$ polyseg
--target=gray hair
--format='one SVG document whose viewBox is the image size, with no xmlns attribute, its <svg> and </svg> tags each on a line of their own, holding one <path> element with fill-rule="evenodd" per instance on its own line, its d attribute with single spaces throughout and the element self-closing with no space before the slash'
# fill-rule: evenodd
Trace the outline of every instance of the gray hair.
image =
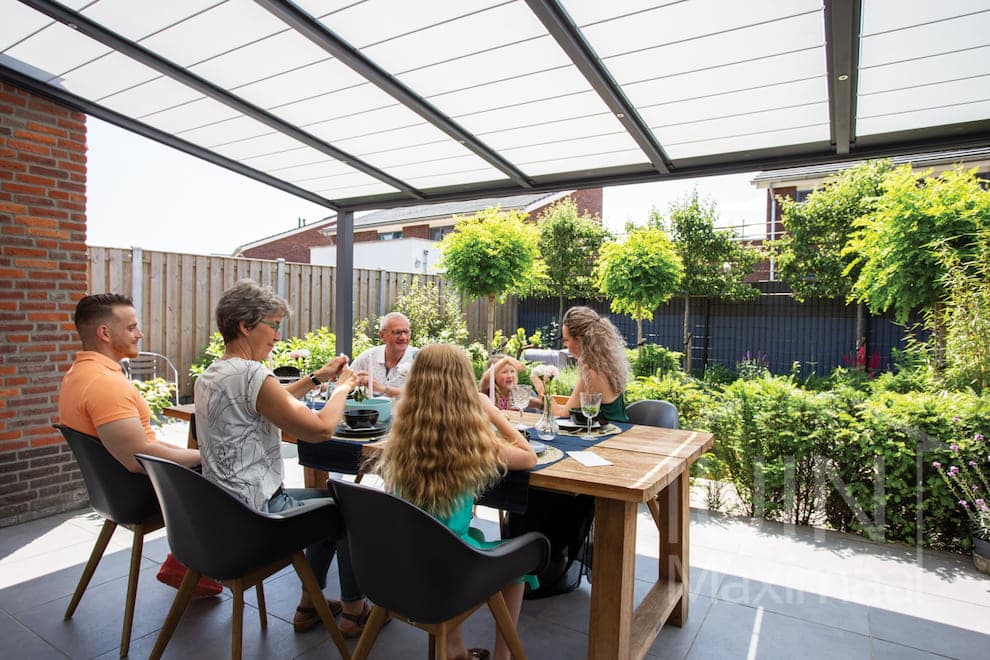
<svg viewBox="0 0 990 660">
<path fill-rule="evenodd" d="M 273 292 L 270 287 L 263 287 L 250 279 L 243 279 L 222 294 L 215 311 L 216 323 L 225 343 L 236 340 L 240 335 L 240 325 L 242 321 L 250 328 L 254 328 L 267 316 L 280 314 L 284 317 L 289 315 L 290 311 L 287 301 Z"/>
<path fill-rule="evenodd" d="M 396 319 L 400 319 L 404 320 L 408 324 L 410 319 L 400 312 L 394 311 L 388 313 L 381 317 L 379 324 L 379 331 L 383 330 L 387 326 L 389 322 Z"/>
</svg>

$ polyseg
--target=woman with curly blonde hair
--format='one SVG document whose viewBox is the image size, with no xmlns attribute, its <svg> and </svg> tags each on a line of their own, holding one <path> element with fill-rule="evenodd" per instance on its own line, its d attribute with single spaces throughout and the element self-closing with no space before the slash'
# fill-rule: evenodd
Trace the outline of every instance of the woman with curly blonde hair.
<svg viewBox="0 0 990 660">
<path fill-rule="evenodd" d="M 569 409 L 580 408 L 580 392 L 602 392 L 601 414 L 606 420 L 623 422 L 628 421 L 623 396 L 629 377 L 629 365 L 626 356 L 625 340 L 616 327 L 606 318 L 600 316 L 588 307 L 578 306 L 568 309 L 563 318 L 562 331 L 564 343 L 572 355 L 577 358 L 579 374 L 575 387 L 567 403 L 554 405 L 554 415 L 567 416 Z M 534 386 L 541 395 L 543 390 L 543 383 L 534 379 Z"/>
<path fill-rule="evenodd" d="M 487 542 L 479 530 L 470 527 L 474 499 L 509 469 L 530 469 L 536 465 L 536 455 L 527 441 L 486 397 L 478 392 L 469 358 L 461 348 L 452 345 L 436 344 L 424 347 L 417 354 L 394 414 L 389 439 L 376 468 L 387 489 L 435 516 L 471 546 L 482 548 L 494 547 L 499 542 Z M 514 624 L 518 619 L 524 587 L 523 580 L 506 586 L 502 592 Z M 459 626 L 448 635 L 447 652 L 449 658 L 470 658 Z M 509 649 L 496 629 L 495 659 L 509 658 Z M 526 575 L 526 580 L 533 584 L 536 580 Z M 500 435 L 491 430 L 493 423 Z M 483 655 L 472 649 L 473 656 Z"/>
</svg>

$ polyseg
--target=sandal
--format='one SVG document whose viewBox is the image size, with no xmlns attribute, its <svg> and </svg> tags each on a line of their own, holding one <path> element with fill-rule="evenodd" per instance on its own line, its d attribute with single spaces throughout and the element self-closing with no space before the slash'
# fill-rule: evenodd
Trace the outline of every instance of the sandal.
<svg viewBox="0 0 990 660">
<path fill-rule="evenodd" d="M 360 614 L 353 614 L 345 612 L 341 614 L 342 619 L 346 619 L 354 624 L 354 628 L 340 628 L 342 634 L 345 639 L 351 639 L 360 637 L 364 630 L 364 627 L 367 622 L 371 612 L 371 608 L 367 602 L 364 602 L 362 610 Z"/>
<path fill-rule="evenodd" d="M 315 607 L 297 607 L 293 621 L 293 625 L 295 632 L 300 633 L 308 631 L 321 621 Z M 340 601 L 327 599 L 327 604 L 331 614 L 335 617 L 340 615 L 343 609 Z"/>
</svg>

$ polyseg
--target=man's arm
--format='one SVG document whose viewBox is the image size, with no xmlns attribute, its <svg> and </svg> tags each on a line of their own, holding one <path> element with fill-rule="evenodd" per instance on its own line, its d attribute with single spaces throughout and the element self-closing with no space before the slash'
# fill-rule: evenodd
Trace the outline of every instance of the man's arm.
<svg viewBox="0 0 990 660">
<path fill-rule="evenodd" d="M 199 451 L 194 449 L 181 448 L 162 441 L 149 441 L 138 417 L 133 417 L 107 423 L 96 428 L 99 437 L 108 451 L 131 472 L 141 473 L 143 470 L 135 458 L 135 454 L 141 453 L 167 459 L 188 467 L 194 467 L 201 463 Z"/>
</svg>

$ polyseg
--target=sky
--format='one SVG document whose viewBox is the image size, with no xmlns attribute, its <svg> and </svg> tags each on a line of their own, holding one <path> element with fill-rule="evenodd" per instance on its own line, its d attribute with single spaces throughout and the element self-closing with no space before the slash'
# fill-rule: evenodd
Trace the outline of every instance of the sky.
<svg viewBox="0 0 990 660">
<path fill-rule="evenodd" d="M 89 116 L 88 127 L 87 245 L 198 254 L 232 254 L 238 246 L 297 227 L 300 217 L 311 223 L 333 214 L 333 211 Z M 670 204 L 683 198 L 696 188 L 701 196 L 716 201 L 721 225 L 759 225 L 764 219 L 765 191 L 750 185 L 754 173 L 656 183 L 606 187 L 603 199 L 603 219 L 610 231 L 621 232 L 627 222 L 643 225 L 654 207 L 664 213 Z"/>
</svg>

